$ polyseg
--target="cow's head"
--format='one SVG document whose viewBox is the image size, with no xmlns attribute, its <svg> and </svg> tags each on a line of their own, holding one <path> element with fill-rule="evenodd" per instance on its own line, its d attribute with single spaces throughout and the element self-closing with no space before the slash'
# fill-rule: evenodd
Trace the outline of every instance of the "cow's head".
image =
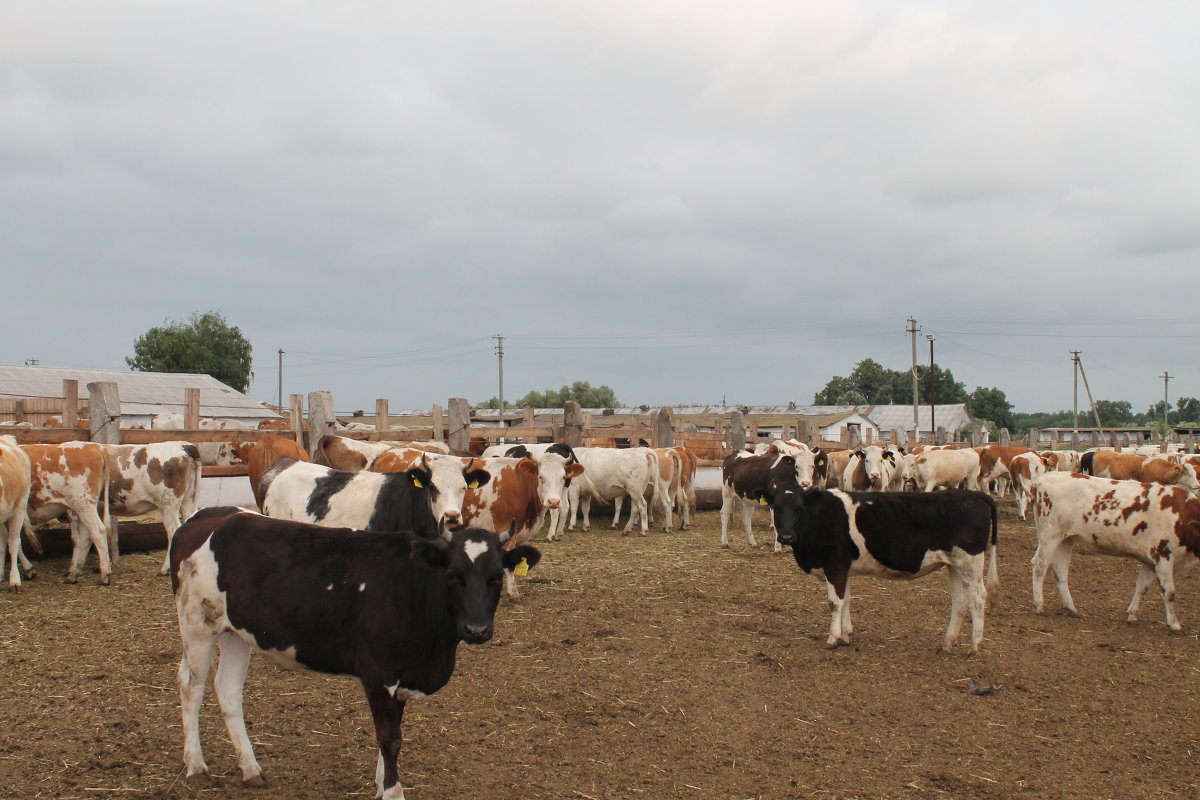
<svg viewBox="0 0 1200 800">
<path fill-rule="evenodd" d="M 819 451 L 801 450 L 797 449 L 794 456 L 789 456 L 794 459 L 796 480 L 802 489 L 812 488 L 818 481 L 820 476 L 819 467 L 824 464 L 825 456 Z"/>
<path fill-rule="evenodd" d="M 430 460 L 423 456 L 419 467 L 414 467 L 406 471 L 410 481 L 419 488 L 428 486 L 431 508 L 435 521 L 451 528 L 459 526 L 462 522 L 462 506 L 467 488 L 476 489 L 487 483 L 491 476 L 485 470 L 477 467 L 474 459 L 469 459 L 465 465 L 460 459 L 449 457 Z"/>
<path fill-rule="evenodd" d="M 807 520 L 808 507 L 821 498 L 827 496 L 823 489 L 802 490 L 796 480 L 769 481 L 768 488 L 756 490 L 754 496 L 759 503 L 770 507 L 779 545 L 794 546 L 798 544 Z"/>
<path fill-rule="evenodd" d="M 536 470 L 538 485 L 538 499 L 543 509 L 557 509 L 561 506 L 563 494 L 571 479 L 583 474 L 584 468 L 572 455 L 569 459 L 554 453 L 548 452 L 535 460 L 525 458 L 520 464 L 531 463 Z"/>
<path fill-rule="evenodd" d="M 504 572 L 534 567 L 540 561 L 540 551 L 526 544 L 506 551 L 502 546 L 511 536 L 516 522 L 507 532 L 501 535 L 481 529 L 471 529 L 443 534 L 442 538 L 434 540 L 413 539 L 413 559 L 426 566 L 445 573 L 447 610 L 452 615 L 459 640 L 470 644 L 487 642 L 493 635 L 494 614 L 498 604 Z"/>
</svg>

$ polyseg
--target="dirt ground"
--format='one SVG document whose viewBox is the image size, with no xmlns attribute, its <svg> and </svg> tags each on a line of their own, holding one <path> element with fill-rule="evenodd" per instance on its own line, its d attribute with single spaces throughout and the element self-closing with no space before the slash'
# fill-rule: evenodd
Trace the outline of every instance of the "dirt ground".
<svg viewBox="0 0 1200 800">
<path fill-rule="evenodd" d="M 1138 568 L 1133 562 L 1076 552 L 1071 586 L 1084 619 L 1062 615 L 1050 584 L 1046 616 L 1031 613 L 1028 567 L 1035 533 L 1003 500 L 1000 555 L 1003 603 L 989 618 L 982 657 L 936 653 L 950 607 L 944 571 L 913 582 L 860 578 L 853 582 L 855 643 L 832 651 L 822 646 L 828 623 L 823 584 L 800 572 L 790 554 L 773 555 L 765 531 L 752 551 L 739 533 L 728 551 L 719 547 L 718 514 L 703 513 L 695 530 L 626 538 L 605 527 L 541 546 L 544 562 L 524 580 L 519 602 L 502 601 L 493 642 L 459 649 L 459 669 L 445 690 L 408 706 L 400 772 L 410 800 L 426 798 L 705 798 L 1155 798 L 1200 796 L 1200 706 L 1198 699 L 1200 588 L 1190 575 L 1180 581 L 1178 609 L 1186 634 L 1167 635 L 1160 602 L 1148 595 L 1139 625 L 1126 625 L 1123 616 Z M 202 716 L 205 751 L 217 783 L 201 790 L 183 783 L 178 695 L 173 681 L 179 646 L 169 582 L 157 575 L 162 552 L 124 556 L 108 589 L 97 585 L 94 574 L 73 587 L 59 582 L 65 561 L 40 562 L 41 576 L 18 595 L 0 595 L 0 798 L 38 798 L 324 798 L 373 796 L 375 754 L 368 711 L 355 680 L 285 672 L 255 658 L 247 685 L 246 716 L 269 787 L 244 789 L 211 690 Z M 988 697 L 968 692 L 970 681 L 1003 687 Z"/>
</svg>

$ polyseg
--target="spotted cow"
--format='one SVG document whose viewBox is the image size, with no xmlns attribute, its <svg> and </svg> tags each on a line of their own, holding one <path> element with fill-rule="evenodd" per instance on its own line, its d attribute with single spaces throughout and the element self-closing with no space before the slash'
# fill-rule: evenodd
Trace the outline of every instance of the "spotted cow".
<svg viewBox="0 0 1200 800">
<path fill-rule="evenodd" d="M 6 547 L 12 563 L 8 575 L 8 585 L 11 591 L 19 591 L 21 580 L 19 565 L 29 571 L 33 567 L 24 556 L 20 538 L 31 488 L 31 463 L 29 457 L 12 435 L 0 436 L 0 570 L 4 567 Z"/>
</svg>

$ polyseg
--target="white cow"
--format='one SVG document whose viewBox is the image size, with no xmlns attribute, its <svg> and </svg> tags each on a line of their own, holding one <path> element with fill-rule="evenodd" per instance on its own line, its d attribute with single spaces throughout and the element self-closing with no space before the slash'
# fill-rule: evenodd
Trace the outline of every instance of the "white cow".
<svg viewBox="0 0 1200 800">
<path fill-rule="evenodd" d="M 939 488 L 964 488 L 974 490 L 979 490 L 980 454 L 972 448 L 959 449 L 925 450 L 916 456 L 911 467 L 911 473 L 919 490 L 929 492 Z"/>
<path fill-rule="evenodd" d="M 11 560 L 8 583 L 11 591 L 18 591 L 21 581 L 18 564 L 30 572 L 31 566 L 22 551 L 20 537 L 31 486 L 31 461 L 12 435 L 0 436 L 0 570 L 3 570 L 6 546 Z"/>
<path fill-rule="evenodd" d="M 640 534 L 646 536 L 648 525 L 648 508 L 645 496 L 647 490 L 653 491 L 657 487 L 659 471 L 657 457 L 651 448 L 621 448 L 574 448 L 575 456 L 585 468 L 585 474 L 572 482 L 568 495 L 570 508 L 568 530 L 574 530 L 578 511 L 582 505 L 583 531 L 590 531 L 590 509 L 593 499 L 607 503 L 623 497 L 630 497 L 632 511 L 622 534 L 627 535 L 636 521 L 640 521 Z"/>
</svg>

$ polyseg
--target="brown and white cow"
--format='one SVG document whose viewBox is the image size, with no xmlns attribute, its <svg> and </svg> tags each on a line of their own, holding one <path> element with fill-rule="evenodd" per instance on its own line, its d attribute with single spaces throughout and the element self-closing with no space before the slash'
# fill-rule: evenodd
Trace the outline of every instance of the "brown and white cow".
<svg viewBox="0 0 1200 800">
<path fill-rule="evenodd" d="M 31 488 L 31 463 L 29 457 L 12 436 L 0 436 L 0 570 L 4 565 L 6 546 L 11 560 L 8 582 L 11 591 L 19 590 L 21 582 L 19 564 L 28 570 L 32 567 L 24 557 L 20 538 Z"/>
<path fill-rule="evenodd" d="M 696 492 L 695 485 L 698 466 L 698 458 L 694 452 L 684 445 L 677 445 L 673 448 L 679 455 L 681 460 L 680 493 L 677 497 L 678 509 L 683 519 L 680 527 L 682 531 L 691 527 L 691 515 L 696 509 Z"/>
<path fill-rule="evenodd" d="M 724 460 L 722 470 L 721 542 L 723 549 L 728 547 L 728 527 L 735 505 L 740 503 L 743 525 L 750 547 L 758 546 L 752 531 L 752 514 L 758 503 L 758 492 L 768 489 L 773 476 L 782 471 L 790 475 L 803 490 L 817 486 L 815 468 L 818 460 L 824 460 L 827 456 L 819 451 L 804 451 L 796 457 L 773 451 L 758 455 L 731 455 Z M 781 552 L 783 546 L 776 540 L 773 546 L 775 552 Z"/>
<path fill-rule="evenodd" d="M 1036 484 L 1034 505 L 1039 544 L 1032 560 L 1032 587 L 1035 610 L 1041 614 L 1044 608 L 1043 585 L 1047 570 L 1052 568 L 1064 607 L 1071 616 L 1079 616 L 1069 590 L 1068 576 L 1073 544 L 1077 539 L 1088 542 L 1100 553 L 1134 558 L 1144 565 L 1136 580 L 1134 593 L 1127 610 L 1127 621 L 1136 622 L 1139 603 L 1152 582 L 1156 580 L 1162 592 L 1167 625 L 1173 633 L 1182 630 L 1174 609 L 1175 572 L 1192 566 L 1200 555 L 1200 500 L 1183 488 L 1152 483 L 1091 477 L 1078 473 L 1046 473 Z"/>
<path fill-rule="evenodd" d="M 1003 446 L 994 444 L 979 448 L 980 468 L 979 480 L 981 488 L 991 493 L 993 480 L 999 485 L 1010 480 L 1009 465 L 1011 458 L 1021 454 L 1033 452 L 1030 448 L 1022 446 Z"/>
<path fill-rule="evenodd" d="M 272 434 L 265 436 L 257 441 L 242 444 L 238 449 L 239 456 L 247 465 L 248 477 L 255 500 L 261 508 L 262 498 L 259 484 L 263 474 L 281 458 L 291 458 L 305 462 L 311 462 L 308 453 L 293 439 Z"/>
<path fill-rule="evenodd" d="M 1011 456 L 1008 461 L 1008 471 L 1013 491 L 1015 496 L 1018 513 L 1021 519 L 1025 521 L 1027 507 L 1032 495 L 1034 482 L 1047 472 L 1044 460 L 1036 453 L 1032 451 Z"/>
<path fill-rule="evenodd" d="M 1038 452 L 1049 471 L 1056 471 L 1065 472 L 1080 471 L 1080 462 L 1082 454 L 1074 450 L 1046 450 Z"/>
<path fill-rule="evenodd" d="M 21 445 L 31 461 L 31 484 L 27 517 L 30 524 L 38 524 L 56 519 L 65 513 L 71 519 L 73 531 L 80 531 L 73 538 L 73 554 L 66 578 L 67 582 L 74 583 L 78 581 L 87 552 L 85 542 L 96 548 L 99 564 L 101 585 L 109 585 L 112 566 L 105 533 L 109 523 L 109 471 L 104 445 L 85 442 L 70 442 L 62 444 L 37 444 Z M 102 507 L 103 521 L 97 510 Z"/>
<path fill-rule="evenodd" d="M 185 441 L 136 445 L 104 445 L 108 463 L 110 518 L 108 526 L 108 539 L 111 557 L 115 560 L 119 554 L 119 539 L 115 516 L 137 516 L 157 511 L 161 515 L 169 546 L 171 539 L 184 520 L 195 513 L 201 475 L 201 461 L 198 445 Z M 169 559 L 165 558 L 160 574 L 168 574 Z"/>
<path fill-rule="evenodd" d="M 891 486 L 893 475 L 897 468 L 895 453 L 877 445 L 868 445 L 849 452 L 850 456 L 842 474 L 840 485 L 844 491 L 887 491 Z"/>
<path fill-rule="evenodd" d="M 1083 472 L 1098 477 L 1106 477 L 1118 480 L 1132 480 L 1159 483 L 1165 485 L 1177 485 L 1194 492 L 1200 490 L 1195 471 L 1190 465 L 1173 463 L 1163 458 L 1152 456 L 1147 457 L 1135 454 L 1116 453 L 1108 450 L 1100 450 L 1085 454 L 1081 466 Z"/>
</svg>

